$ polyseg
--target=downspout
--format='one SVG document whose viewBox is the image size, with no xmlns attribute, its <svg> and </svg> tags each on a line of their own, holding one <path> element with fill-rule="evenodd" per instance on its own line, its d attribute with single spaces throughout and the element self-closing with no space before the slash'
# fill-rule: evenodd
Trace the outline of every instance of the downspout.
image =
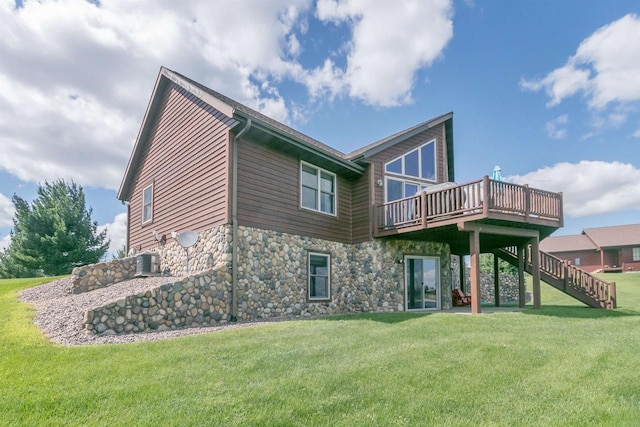
<svg viewBox="0 0 640 427">
<path fill-rule="evenodd" d="M 237 170 L 238 162 L 238 140 L 242 135 L 248 131 L 252 124 L 251 118 L 248 118 L 244 128 L 234 137 L 232 147 L 232 187 L 231 200 L 232 228 L 232 282 L 231 321 L 236 323 L 238 314 L 237 307 L 237 286 L 238 278 L 237 274 L 238 258 L 238 218 L 237 220 L 238 207 L 237 198 L 238 194 L 237 190 L 238 174 Z"/>
</svg>

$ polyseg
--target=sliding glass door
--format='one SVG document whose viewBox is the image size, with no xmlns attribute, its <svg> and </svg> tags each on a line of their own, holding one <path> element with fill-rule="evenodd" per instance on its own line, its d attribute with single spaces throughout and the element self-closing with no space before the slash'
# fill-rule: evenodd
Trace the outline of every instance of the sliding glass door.
<svg viewBox="0 0 640 427">
<path fill-rule="evenodd" d="M 411 256 L 405 256 L 405 266 L 406 306 L 407 310 L 436 310 L 440 309 L 440 287 L 439 258 L 435 257 Z"/>
</svg>

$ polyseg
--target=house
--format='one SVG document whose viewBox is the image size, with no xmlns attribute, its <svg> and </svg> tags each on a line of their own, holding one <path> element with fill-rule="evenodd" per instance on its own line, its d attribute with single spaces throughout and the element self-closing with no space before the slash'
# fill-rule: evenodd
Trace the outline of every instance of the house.
<svg viewBox="0 0 640 427">
<path fill-rule="evenodd" d="M 452 112 L 441 115 L 346 154 L 251 109 L 172 70 L 161 68 L 117 197 L 128 206 L 127 246 L 139 252 L 153 251 L 160 256 L 161 270 L 177 275 L 186 275 L 185 251 L 192 273 L 220 269 L 227 272 L 231 291 L 222 319 L 231 320 L 373 311 L 447 310 L 452 307 L 452 290 L 463 285 L 451 282 L 450 255 L 471 255 L 471 311 L 480 312 L 478 255 L 483 253 L 513 246 L 515 262 L 532 267 L 534 306 L 539 307 L 540 264 L 538 242 L 562 226 L 562 194 L 491 180 L 487 176 L 469 183 L 455 184 Z M 171 237 L 189 230 L 199 233 L 196 245 L 184 250 Z M 521 278 L 522 301 L 524 305 L 524 282 Z"/>
<path fill-rule="evenodd" d="M 584 229 L 580 235 L 553 236 L 545 239 L 541 242 L 540 248 L 546 252 L 592 273 L 599 272 L 617 272 L 640 271 L 640 224 L 623 225 Z"/>
</svg>

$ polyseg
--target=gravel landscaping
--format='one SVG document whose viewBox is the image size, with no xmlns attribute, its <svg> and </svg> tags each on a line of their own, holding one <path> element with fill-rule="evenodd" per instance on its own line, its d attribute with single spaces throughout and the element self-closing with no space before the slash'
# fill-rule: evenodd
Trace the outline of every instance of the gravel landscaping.
<svg viewBox="0 0 640 427">
<path fill-rule="evenodd" d="M 117 283 L 108 287 L 79 294 L 72 294 L 68 291 L 71 287 L 71 278 L 62 279 L 24 290 L 20 294 L 21 301 L 33 305 L 36 310 L 34 322 L 51 341 L 67 346 L 133 342 L 155 340 L 188 335 L 208 333 L 225 329 L 250 326 L 258 323 L 240 323 L 221 326 L 179 329 L 159 332 L 111 335 L 97 335 L 87 332 L 83 327 L 84 314 L 87 310 L 113 302 L 127 295 L 139 293 L 177 279 L 173 277 L 148 277 L 134 279 Z"/>
</svg>

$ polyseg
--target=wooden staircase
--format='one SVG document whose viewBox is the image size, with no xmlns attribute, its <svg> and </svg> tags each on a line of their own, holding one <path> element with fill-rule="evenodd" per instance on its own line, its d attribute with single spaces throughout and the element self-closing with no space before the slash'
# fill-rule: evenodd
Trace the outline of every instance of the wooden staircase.
<svg viewBox="0 0 640 427">
<path fill-rule="evenodd" d="M 540 251 L 540 279 L 559 290 L 591 307 L 610 309 L 616 308 L 616 288 L 614 282 L 606 282 L 575 266 L 550 254 Z M 495 255 L 518 268 L 517 248 L 505 248 L 494 251 Z M 525 272 L 532 273 L 531 250 L 526 250 Z"/>
</svg>

